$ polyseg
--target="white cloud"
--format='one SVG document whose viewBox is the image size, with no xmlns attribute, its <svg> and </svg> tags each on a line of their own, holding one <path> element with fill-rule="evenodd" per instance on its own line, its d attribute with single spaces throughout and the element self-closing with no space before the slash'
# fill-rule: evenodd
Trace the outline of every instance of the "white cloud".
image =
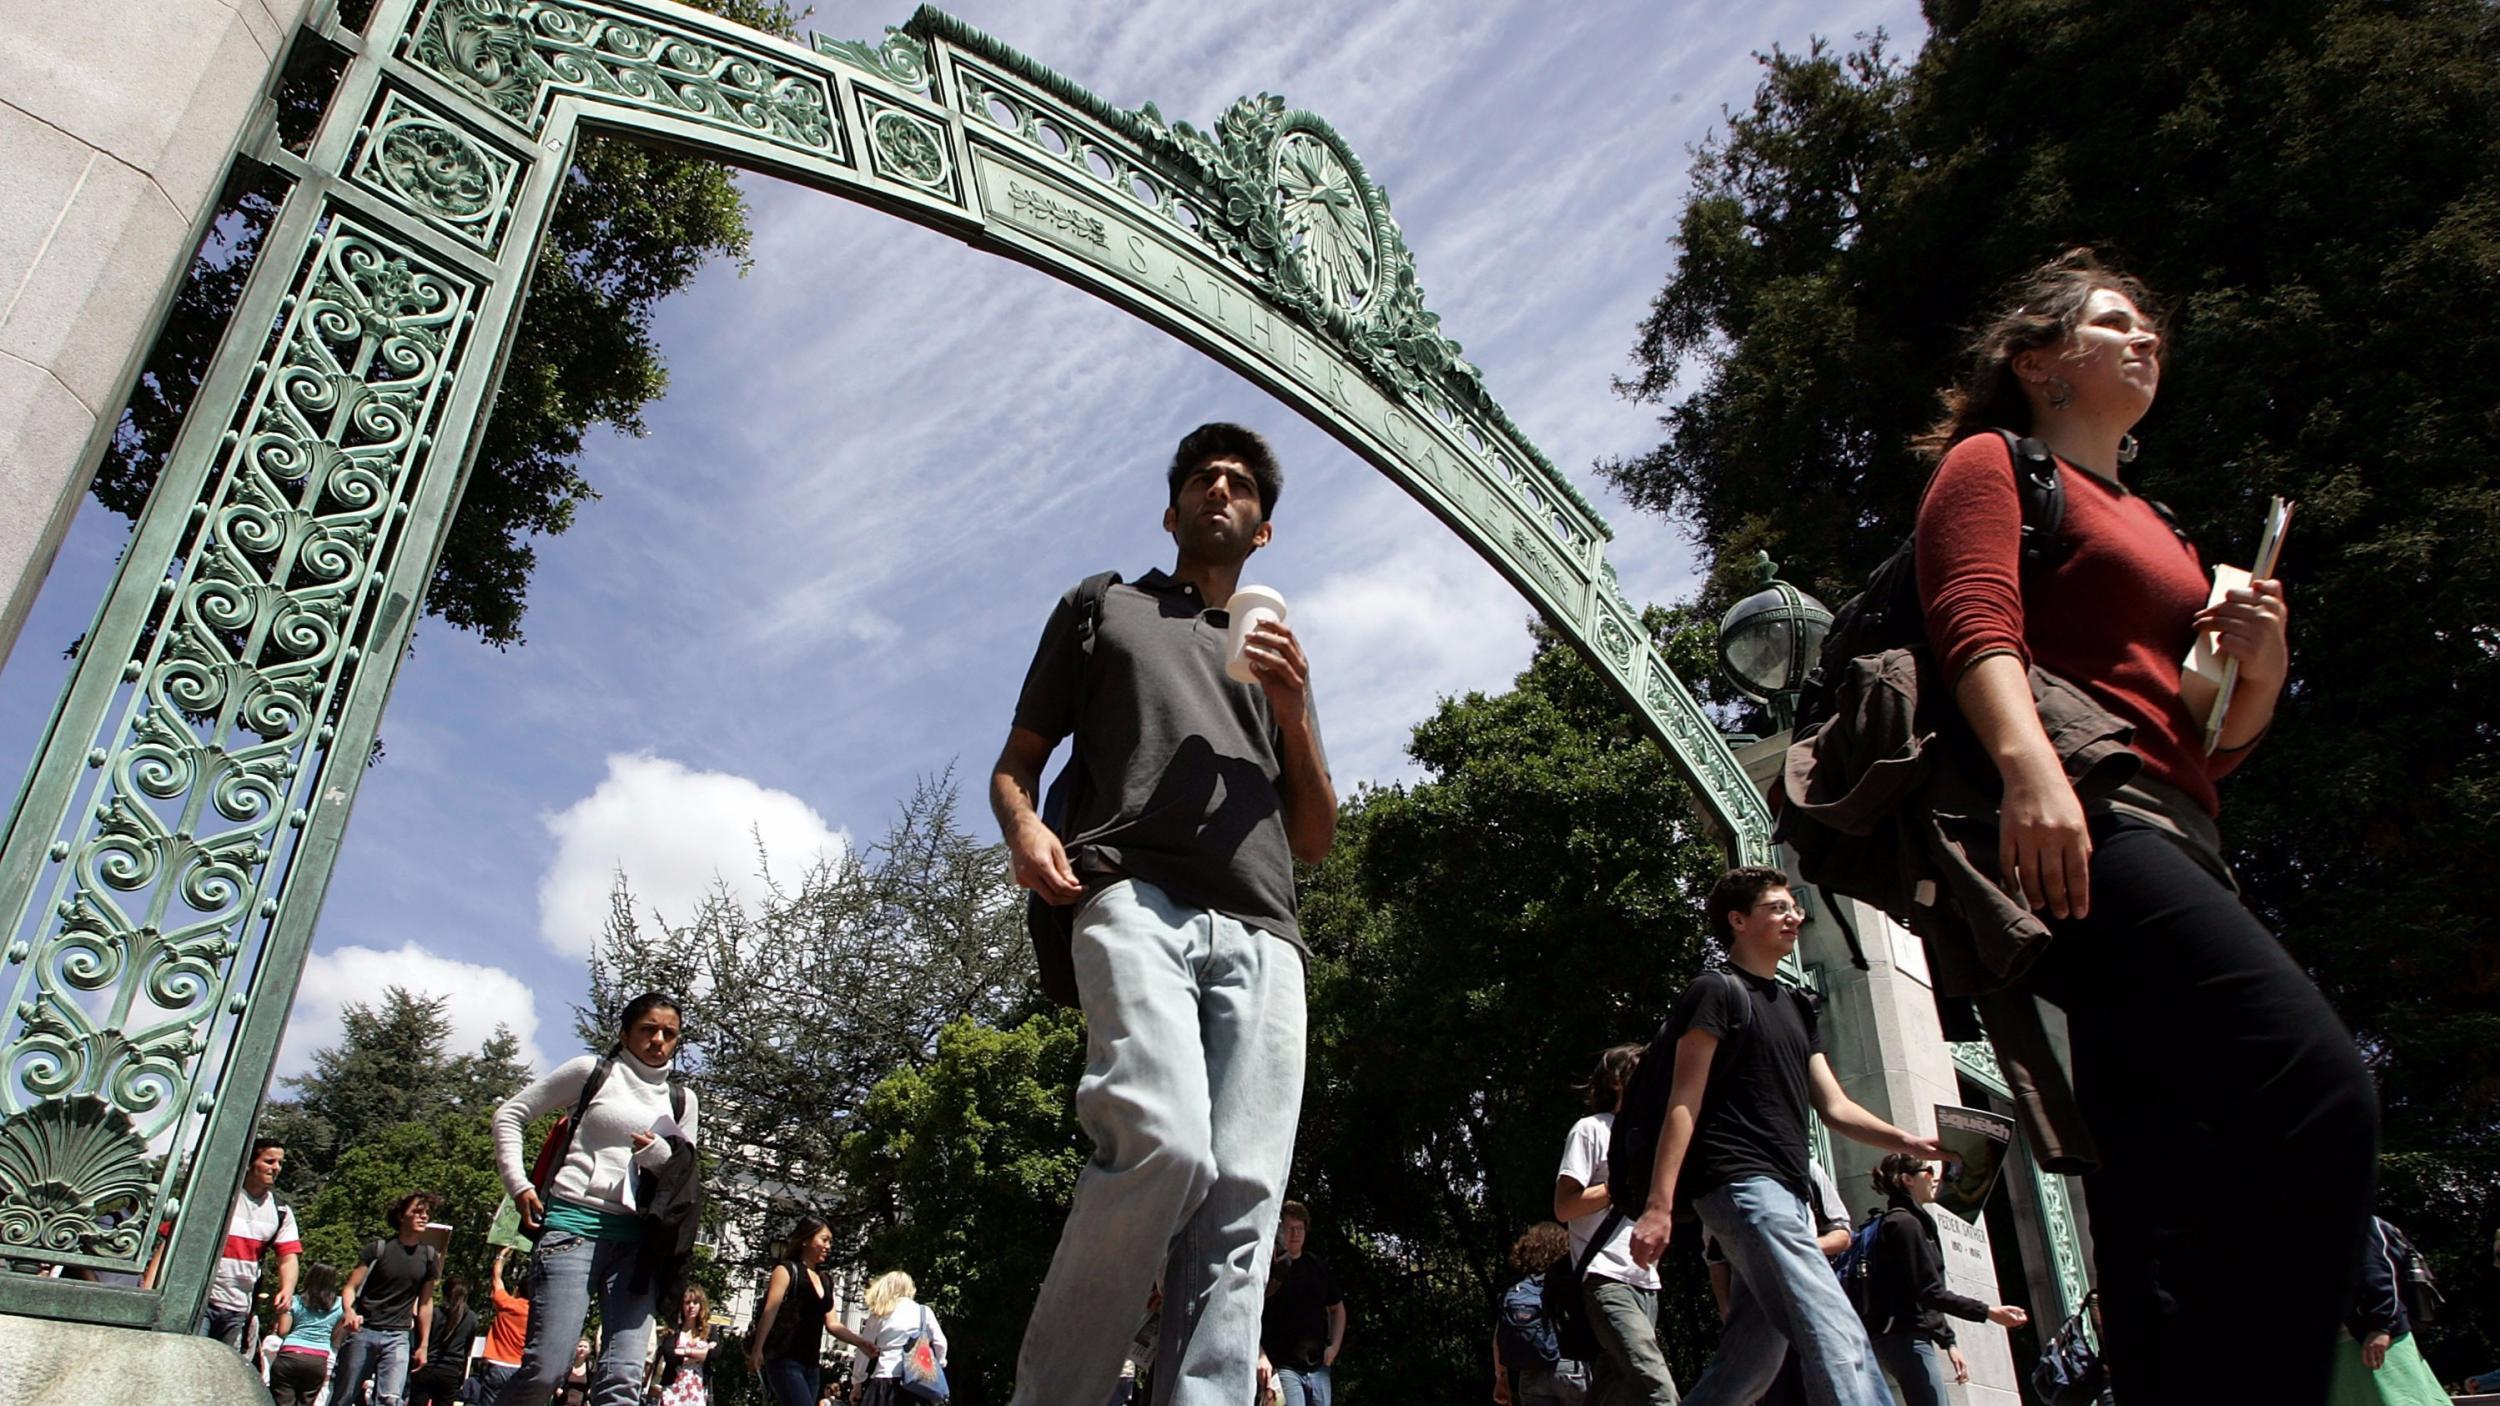
<svg viewBox="0 0 2500 1406">
<path fill-rule="evenodd" d="M 540 1024 L 531 989 L 509 970 L 445 958 L 411 940 L 392 952 L 356 945 L 313 953 L 305 965 L 275 1072 L 280 1078 L 309 1069 L 313 1052 L 335 1044 L 341 1036 L 346 1005 L 378 1003 L 386 987 L 397 986 L 419 996 L 444 998 L 450 1028 L 445 1047 L 454 1055 L 473 1053 L 500 1025 L 509 1028 L 520 1043 L 520 1057 L 533 1068 L 543 1068 L 547 1062 L 535 1039 Z"/>
<path fill-rule="evenodd" d="M 758 843 L 779 874 L 793 880 L 816 860 L 838 858 L 848 841 L 802 799 L 737 775 L 691 769 L 677 762 L 644 753 L 609 755 L 606 777 L 589 795 L 544 820 L 559 848 L 539 887 L 540 936 L 550 947 L 580 957 L 592 951 L 608 915 L 615 876 L 621 869 L 642 912 L 682 923 L 718 884 L 741 900 L 754 900 L 766 891 Z"/>
<path fill-rule="evenodd" d="M 1381 782 L 1411 777 L 1416 770 L 1404 751 L 1415 724 L 1430 715 L 1439 698 L 1472 690 L 1499 691 L 1526 665 L 1532 648 L 1526 624 L 1533 611 L 1518 592 L 1453 537 L 1437 532 L 1404 531 L 1359 567 L 1331 573 L 1289 603 L 1292 622 L 1312 657 L 1312 675 L 1335 783 L 1343 795 L 1358 781 Z"/>
</svg>

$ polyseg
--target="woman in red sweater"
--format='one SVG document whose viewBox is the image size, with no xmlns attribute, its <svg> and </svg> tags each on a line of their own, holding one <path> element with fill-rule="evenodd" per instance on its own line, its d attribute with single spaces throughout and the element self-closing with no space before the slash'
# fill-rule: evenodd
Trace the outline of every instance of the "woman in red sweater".
<svg viewBox="0 0 2500 1406">
<path fill-rule="evenodd" d="M 2216 826 L 2216 782 L 2246 757 L 2267 728 L 2288 674 L 2287 604 L 2279 582 L 2262 580 L 2207 609 L 2208 578 L 2195 552 L 2121 477 L 2160 382 L 2163 333 L 2144 286 L 2078 249 L 2026 275 L 1974 341 L 1972 373 L 1946 393 L 1947 416 L 1921 443 L 1941 460 L 1917 516 L 1917 574 L 1928 634 L 1960 708 L 2003 780 L 1999 871 L 2056 935 L 2024 983 L 2068 1016 L 2077 1095 L 2103 1161 L 2086 1182 L 2113 1387 L 2130 1406 L 2239 1400 L 2247 1382 L 2221 1344 L 2263 1342 L 2275 1356 L 2269 1386 L 2283 1402 L 2324 1402 L 2336 1328 L 2356 1269 L 2373 1186 L 2377 1113 L 2370 1079 L 2351 1038 L 2320 993 L 2237 897 Z M 2026 671 L 2034 665 L 2081 687 L 2133 728 L 2144 771 L 2116 796 L 2088 807 L 2079 800 L 2038 720 Z M 2040 439 L 2056 457 L 2066 508 L 2057 543 L 2028 569 L 2020 558 L 2021 505 L 2009 452 L 1996 427 Z M 2202 628 L 2240 665 L 2238 692 L 2213 756 L 2181 697 L 2182 660 Z"/>
</svg>

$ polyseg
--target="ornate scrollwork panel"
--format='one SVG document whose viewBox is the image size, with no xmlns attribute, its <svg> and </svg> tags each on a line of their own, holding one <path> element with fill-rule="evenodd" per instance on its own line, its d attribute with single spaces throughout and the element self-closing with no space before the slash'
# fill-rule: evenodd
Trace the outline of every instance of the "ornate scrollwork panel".
<svg viewBox="0 0 2500 1406">
<path fill-rule="evenodd" d="M 536 132 L 551 92 L 566 90 L 595 94 L 608 101 L 644 107 L 844 163 L 849 159 L 830 85 L 822 74 L 788 66 L 759 47 L 735 45 L 702 30 L 672 27 L 657 15 L 637 10 L 629 16 L 599 5 L 561 0 L 431 0 L 412 30 L 408 59 L 475 96 L 514 123 Z"/>
<path fill-rule="evenodd" d="M 522 164 L 447 117 L 396 90 L 386 91 L 367 127 L 350 166 L 351 178 L 490 254 L 498 251 Z"/>
<path fill-rule="evenodd" d="M 939 121 L 861 90 L 859 96 L 867 138 L 870 170 L 876 175 L 961 205 L 964 201 L 956 176 L 950 135 Z"/>
<path fill-rule="evenodd" d="M 136 644 L 121 666 L 122 692 L 86 759 L 95 781 L 55 822 L 47 862 L 10 930 L 0 1053 L 0 1168 L 15 1178 L 40 1163 L 48 1191 L 10 1180 L 0 1210 L 0 1255 L 38 1249 L 73 1262 L 129 1265 L 142 1239 L 216 1092 L 216 1069 L 203 1061 L 250 1004 L 251 953 L 278 912 L 296 850 L 292 838 L 321 794 L 336 711 L 363 672 L 374 599 L 404 533 L 398 530 L 414 475 L 430 456 L 439 398 L 467 339 L 476 288 L 334 215 L 314 240 L 233 427 L 223 438 Z M 136 1218 L 102 1215 L 136 1200 Z"/>
</svg>

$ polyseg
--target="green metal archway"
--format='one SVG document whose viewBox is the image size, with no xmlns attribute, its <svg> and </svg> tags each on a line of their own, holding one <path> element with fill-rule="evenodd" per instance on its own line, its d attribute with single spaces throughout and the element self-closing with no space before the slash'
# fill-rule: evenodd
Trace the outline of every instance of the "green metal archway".
<svg viewBox="0 0 2500 1406">
<path fill-rule="evenodd" d="M 1406 489 L 1483 556 L 1593 659 L 1675 761 L 1743 858 L 1769 859 L 1769 816 L 1710 721 L 1648 641 L 1602 553 L 1608 529 L 1511 422 L 1428 310 L 1385 196 L 1326 122 L 1268 96 L 1239 100 L 1208 131 L 1111 106 L 1017 52 L 930 8 L 878 43 L 791 44 L 662 0 L 381 0 L 364 34 L 322 29 L 351 57 L 306 155 L 253 148 L 293 184 L 13 809 L 0 855 L 0 911 L 9 915 L 0 1014 L 0 1260 L 135 1274 L 169 1222 L 168 1275 L 154 1292 L 0 1273 L 0 1311 L 174 1330 L 191 1327 L 368 751 L 461 486 L 574 144 L 594 129 L 660 140 L 866 203 L 1051 273 L 1168 330 L 1267 389 Z"/>
</svg>

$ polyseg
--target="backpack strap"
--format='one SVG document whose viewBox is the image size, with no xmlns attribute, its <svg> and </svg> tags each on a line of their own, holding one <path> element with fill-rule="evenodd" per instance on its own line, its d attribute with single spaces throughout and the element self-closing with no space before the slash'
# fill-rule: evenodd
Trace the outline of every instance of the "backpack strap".
<svg viewBox="0 0 2500 1406">
<path fill-rule="evenodd" d="M 684 1076 L 673 1068 L 668 1072 L 667 1079 L 672 1119 L 682 1128 L 684 1122 L 687 1086 Z"/>
<path fill-rule="evenodd" d="M 559 1170 L 569 1155 L 590 1105 L 604 1084 L 611 1070 L 615 1054 L 614 1050 L 600 1056 L 585 1079 L 581 1090 L 565 1124 L 563 1148 L 554 1163 Z"/>
<path fill-rule="evenodd" d="M 1083 715 L 1092 657 L 1096 643 L 1103 606 L 1109 589 L 1123 580 L 1117 571 L 1108 571 L 1087 577 L 1076 587 L 1075 604 L 1077 609 L 1076 634 L 1080 657 L 1072 718 Z M 1068 837 L 1066 829 L 1080 803 L 1075 793 L 1082 768 L 1073 743 L 1069 758 L 1042 798 L 1041 819 L 1064 840 Z"/>
<path fill-rule="evenodd" d="M 1596 1256 L 1610 1240 L 1613 1233 L 1628 1219 L 1621 1210 L 1610 1205 L 1597 1227 L 1593 1231 L 1586 1246 L 1574 1264 L 1574 1282 L 1584 1280 Z"/>
<path fill-rule="evenodd" d="M 2057 461 L 2041 440 L 2000 429 L 1995 431 L 2006 444 L 2021 504 L 2020 559 L 2027 573 L 2048 570 L 2063 560 L 2068 546 L 2061 536 L 2065 506 L 2062 478 Z"/>
</svg>

